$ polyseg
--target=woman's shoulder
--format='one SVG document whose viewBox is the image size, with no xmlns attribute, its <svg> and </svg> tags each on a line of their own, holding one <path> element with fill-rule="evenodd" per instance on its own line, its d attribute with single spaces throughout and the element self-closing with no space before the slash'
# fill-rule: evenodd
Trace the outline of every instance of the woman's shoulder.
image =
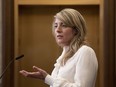
<svg viewBox="0 0 116 87">
<path fill-rule="evenodd" d="M 84 45 L 80 47 L 77 52 L 79 51 L 86 52 L 94 52 L 93 48 L 89 46 L 85 45 Z"/>
<path fill-rule="evenodd" d="M 86 55 L 86 54 L 88 55 L 91 54 L 89 55 L 94 54 L 95 56 L 95 52 L 92 47 L 85 45 L 84 45 L 80 47 L 75 54 L 76 55 Z"/>
<path fill-rule="evenodd" d="M 97 59 L 96 54 L 92 47 L 86 45 L 82 45 L 84 46 L 81 46 L 77 52 L 76 52 L 74 56 L 77 61 L 83 62 L 92 61 L 96 64 L 97 64 Z"/>
</svg>

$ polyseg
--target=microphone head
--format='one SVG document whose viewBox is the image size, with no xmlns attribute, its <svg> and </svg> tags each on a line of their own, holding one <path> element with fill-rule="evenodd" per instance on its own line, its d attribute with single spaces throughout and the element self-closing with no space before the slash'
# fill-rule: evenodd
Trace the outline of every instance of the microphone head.
<svg viewBox="0 0 116 87">
<path fill-rule="evenodd" d="M 19 59 L 25 56 L 23 54 L 21 55 L 17 57 L 16 58 L 17 61 Z"/>
</svg>

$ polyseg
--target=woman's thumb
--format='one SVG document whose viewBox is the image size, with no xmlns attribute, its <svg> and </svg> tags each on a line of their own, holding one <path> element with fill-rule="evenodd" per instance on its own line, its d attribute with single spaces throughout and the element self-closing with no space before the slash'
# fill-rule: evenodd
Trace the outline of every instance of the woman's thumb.
<svg viewBox="0 0 116 87">
<path fill-rule="evenodd" d="M 39 68 L 35 66 L 33 66 L 33 69 L 37 71 L 39 71 Z"/>
</svg>

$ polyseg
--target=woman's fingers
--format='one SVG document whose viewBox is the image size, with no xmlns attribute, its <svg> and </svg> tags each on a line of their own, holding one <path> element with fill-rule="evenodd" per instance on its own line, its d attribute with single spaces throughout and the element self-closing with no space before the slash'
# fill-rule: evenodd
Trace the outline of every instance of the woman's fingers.
<svg viewBox="0 0 116 87">
<path fill-rule="evenodd" d="M 35 66 L 33 66 L 33 69 L 36 71 L 32 72 L 29 72 L 25 70 L 21 70 L 20 72 L 23 76 L 28 77 L 36 78 L 44 80 L 48 73 L 44 70 Z"/>
<path fill-rule="evenodd" d="M 35 71 L 39 71 L 39 68 L 35 66 L 33 66 L 33 68 Z"/>
<path fill-rule="evenodd" d="M 44 79 L 46 77 L 48 73 L 44 70 L 35 66 L 33 66 L 33 69 L 39 72 L 40 72 L 40 73 L 43 77 Z"/>
<path fill-rule="evenodd" d="M 20 73 L 25 76 L 27 77 L 29 74 L 30 73 L 24 70 L 21 70 Z"/>
<path fill-rule="evenodd" d="M 24 70 L 21 70 L 20 73 L 26 77 L 39 78 L 39 76 L 42 74 L 38 71 L 39 72 L 28 72 Z"/>
<path fill-rule="evenodd" d="M 43 70 L 42 69 L 35 66 L 33 66 L 33 69 L 42 73 L 43 72 L 45 71 Z"/>
</svg>

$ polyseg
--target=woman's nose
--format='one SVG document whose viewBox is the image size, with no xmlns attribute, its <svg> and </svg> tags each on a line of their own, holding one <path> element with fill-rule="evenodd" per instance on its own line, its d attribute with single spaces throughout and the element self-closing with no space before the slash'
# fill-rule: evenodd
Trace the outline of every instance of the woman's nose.
<svg viewBox="0 0 116 87">
<path fill-rule="evenodd" d="M 58 28 L 57 26 L 56 32 L 60 33 L 61 31 L 62 33 L 62 30 L 60 26 Z"/>
</svg>

